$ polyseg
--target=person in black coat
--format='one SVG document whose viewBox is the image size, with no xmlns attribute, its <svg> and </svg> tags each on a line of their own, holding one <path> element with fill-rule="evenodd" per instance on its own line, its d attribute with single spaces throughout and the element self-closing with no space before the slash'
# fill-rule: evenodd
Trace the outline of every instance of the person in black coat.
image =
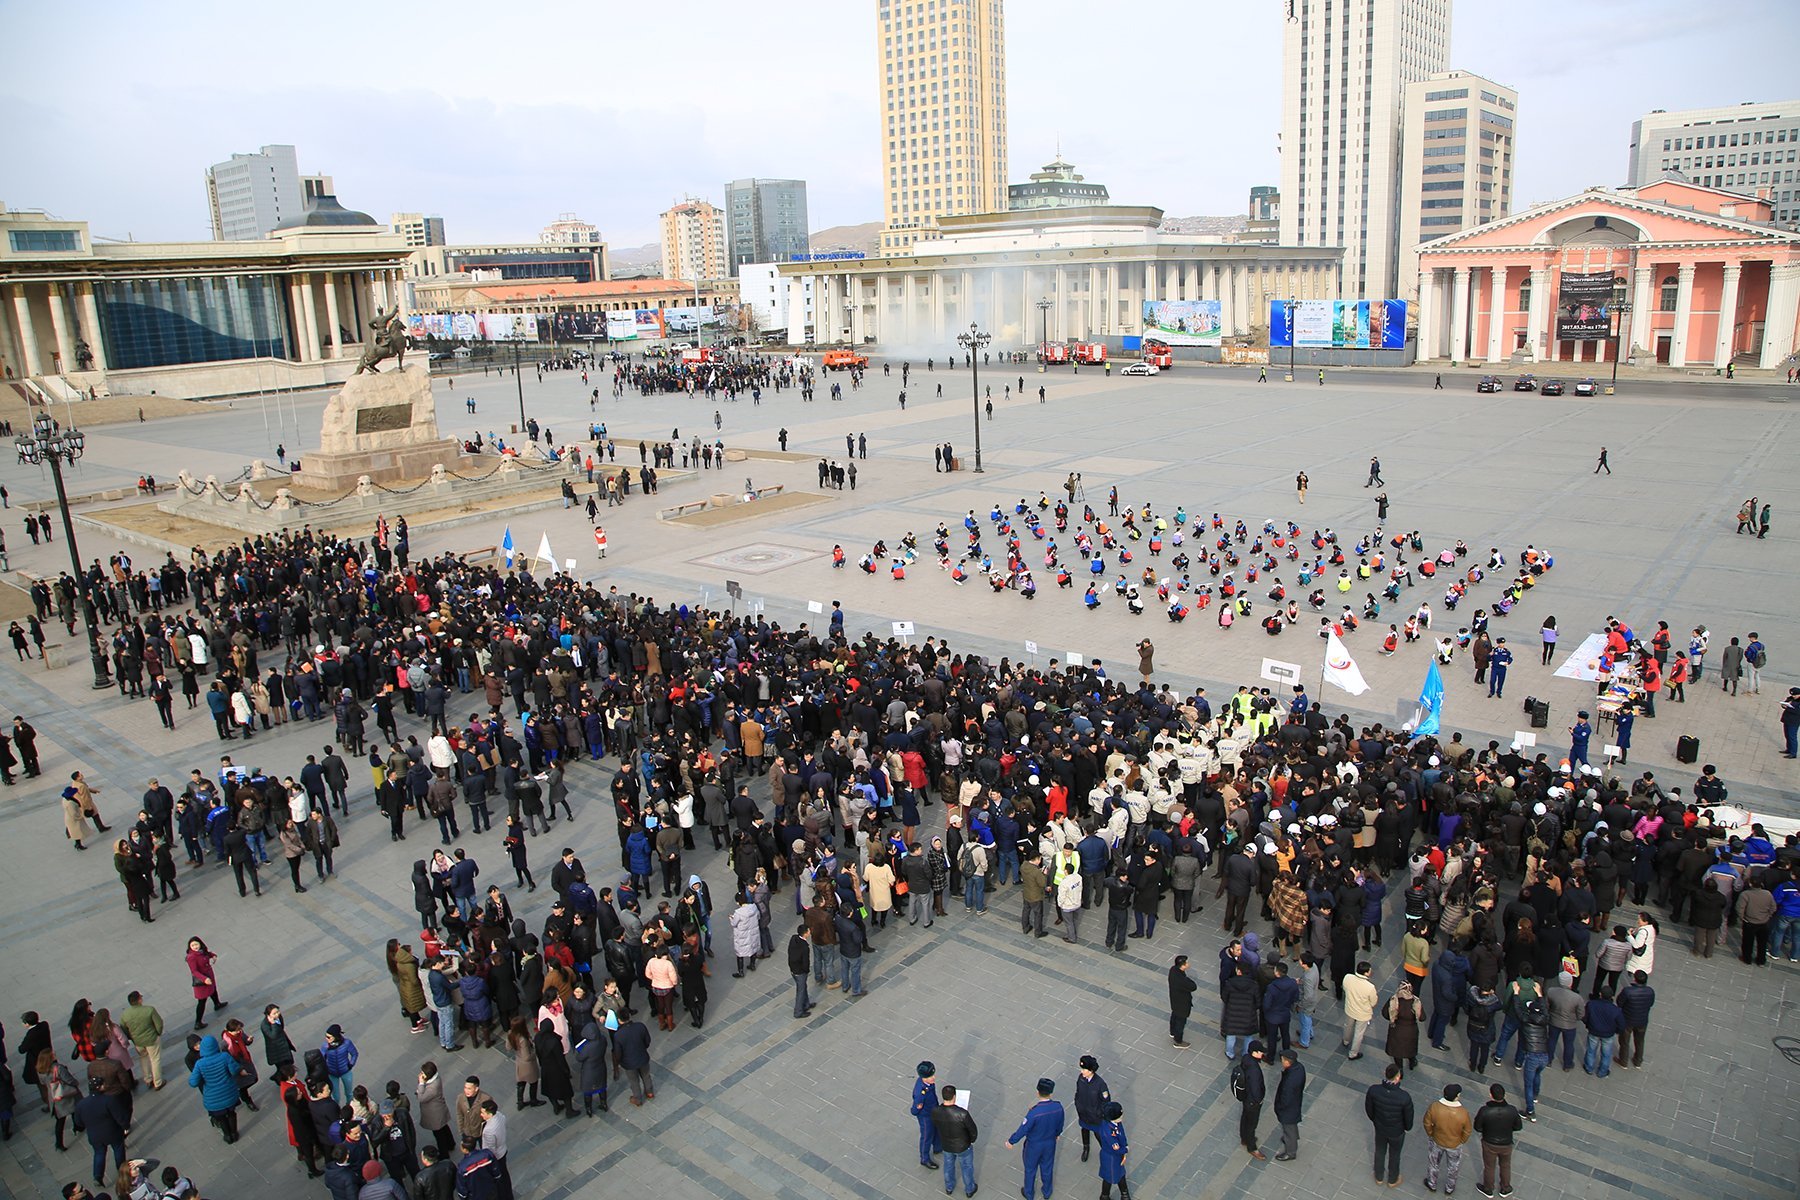
<svg viewBox="0 0 1800 1200">
<path fill-rule="evenodd" d="M 1135 881 L 1136 891 L 1133 902 L 1134 930 L 1129 936 L 1134 938 L 1152 939 L 1158 917 L 1162 895 L 1166 882 L 1166 869 L 1154 848 L 1145 851 L 1143 864 L 1138 868 Z"/>
<path fill-rule="evenodd" d="M 412 1187 L 413 1200 L 454 1200 L 456 1185 L 456 1168 L 443 1158 L 435 1146 L 429 1145 L 421 1148 L 419 1153 L 421 1168 L 414 1179 Z"/>
<path fill-rule="evenodd" d="M 1396 1187 L 1400 1181 L 1400 1158 L 1406 1134 L 1412 1127 L 1414 1119 L 1414 1106 L 1410 1095 L 1400 1086 L 1401 1068 L 1396 1064 L 1391 1064 L 1385 1069 L 1383 1082 L 1368 1087 L 1365 1098 L 1365 1112 L 1373 1125 L 1375 1138 L 1374 1174 L 1375 1180 Z"/>
<path fill-rule="evenodd" d="M 1298 1126 L 1302 1119 L 1302 1108 L 1307 1075 L 1304 1066 L 1298 1062 L 1296 1051 L 1290 1047 L 1281 1052 L 1282 1071 L 1278 1081 L 1273 1110 L 1282 1132 L 1282 1150 L 1274 1157 L 1279 1161 L 1293 1161 L 1297 1156 Z"/>
<path fill-rule="evenodd" d="M 1241 1143 L 1253 1159 L 1262 1160 L 1268 1158 L 1259 1148 L 1257 1142 L 1257 1127 L 1266 1094 L 1266 1083 L 1263 1071 L 1265 1049 L 1261 1042 L 1252 1042 L 1246 1054 L 1234 1065 L 1231 1077 L 1232 1092 L 1241 1104 L 1239 1135 Z"/>
<path fill-rule="evenodd" d="M 539 1065 L 541 1094 L 550 1102 L 554 1113 L 572 1118 L 576 1116 L 573 1104 L 573 1083 L 562 1041 L 551 1021 L 546 1019 L 539 1022 L 535 1040 L 535 1050 Z"/>
<path fill-rule="evenodd" d="M 1193 995 L 1197 986 L 1188 969 L 1188 955 L 1177 955 L 1168 973 L 1170 1011 L 1170 1034 L 1176 1048 L 1187 1048 L 1191 1045 L 1185 1039 L 1185 1026 L 1193 1007 Z"/>
<path fill-rule="evenodd" d="M 1088 1161 L 1090 1154 L 1090 1142 L 1093 1135 L 1100 1130 L 1105 1120 L 1104 1111 L 1112 1097 L 1106 1081 L 1098 1072 L 1098 1060 L 1090 1055 L 1082 1055 L 1079 1061 L 1080 1073 L 1075 1088 L 1075 1108 L 1082 1135 L 1082 1161 Z"/>
<path fill-rule="evenodd" d="M 74 1128 L 85 1132 L 93 1152 L 93 1174 L 97 1186 L 106 1187 L 106 1166 L 109 1150 L 113 1156 L 115 1169 L 123 1168 L 126 1159 L 125 1140 L 130 1123 L 130 1118 L 122 1097 L 115 1093 L 102 1091 L 97 1087 L 77 1103 L 73 1109 Z"/>
</svg>

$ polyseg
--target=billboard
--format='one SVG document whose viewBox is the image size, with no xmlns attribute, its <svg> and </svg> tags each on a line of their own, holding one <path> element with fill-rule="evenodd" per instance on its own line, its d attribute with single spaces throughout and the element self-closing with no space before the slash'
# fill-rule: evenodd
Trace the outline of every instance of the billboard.
<svg viewBox="0 0 1800 1200">
<path fill-rule="evenodd" d="M 724 323 L 727 306 L 697 305 L 667 306 L 661 310 L 665 327 L 669 336 L 695 336 L 709 330 L 717 331 Z"/>
<path fill-rule="evenodd" d="M 1397 300 L 1357 301 L 1331 300 L 1270 301 L 1270 347 L 1401 350 L 1405 347 L 1406 302 Z"/>
<path fill-rule="evenodd" d="M 406 315 L 407 333 L 414 339 L 473 341 L 537 340 L 540 317 L 534 314 L 450 313 L 414 313 Z"/>
<path fill-rule="evenodd" d="M 1611 320 L 1610 306 L 1615 280 L 1613 273 L 1572 274 L 1565 271 L 1560 275 L 1556 339 L 1564 341 L 1602 341 L 1609 337 Z"/>
<path fill-rule="evenodd" d="M 1143 335 L 1157 339 L 1171 345 L 1194 346 L 1219 346 L 1222 334 L 1222 308 L 1220 300 L 1165 300 L 1143 302 Z"/>
<path fill-rule="evenodd" d="M 609 341 L 635 340 L 638 336 L 638 327 L 634 314 L 630 312 L 612 312 L 606 314 L 605 327 L 605 335 Z"/>
</svg>

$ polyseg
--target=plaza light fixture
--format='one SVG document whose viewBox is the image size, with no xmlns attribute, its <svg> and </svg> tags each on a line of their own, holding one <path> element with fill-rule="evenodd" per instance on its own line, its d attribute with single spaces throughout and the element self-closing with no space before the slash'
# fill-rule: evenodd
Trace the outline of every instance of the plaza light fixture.
<svg viewBox="0 0 1800 1200">
<path fill-rule="evenodd" d="M 1042 320 L 1043 336 L 1041 342 L 1039 358 L 1039 372 L 1044 373 L 1047 369 L 1048 327 L 1047 323 L 1049 310 L 1052 306 L 1052 301 L 1046 297 L 1036 302 L 1036 306 L 1040 312 Z"/>
<path fill-rule="evenodd" d="M 72 464 L 84 455 L 85 435 L 78 429 L 63 430 L 49 414 L 40 414 L 34 419 L 30 433 L 18 435 L 16 445 L 19 461 L 34 464 L 47 464 L 51 469 L 61 521 L 70 558 L 72 577 L 88 640 L 94 677 L 92 686 L 96 690 L 111 688 L 112 680 L 100 639 L 94 603 L 88 587 L 84 585 L 84 574 L 71 517 L 62 471 L 65 462 Z"/>
<path fill-rule="evenodd" d="M 1623 276 L 1614 276 L 1611 297 L 1611 314 L 1613 318 L 1613 350 L 1609 392 L 1616 391 L 1617 373 L 1625 321 L 1632 310 L 1627 281 Z"/>
<path fill-rule="evenodd" d="M 992 340 L 991 334 L 981 331 L 977 323 L 971 322 L 968 330 L 957 337 L 957 343 L 966 350 L 972 369 L 972 403 L 975 432 L 975 473 L 984 473 L 982 462 L 980 438 L 981 422 L 981 400 L 979 380 L 979 369 L 982 353 Z"/>
</svg>

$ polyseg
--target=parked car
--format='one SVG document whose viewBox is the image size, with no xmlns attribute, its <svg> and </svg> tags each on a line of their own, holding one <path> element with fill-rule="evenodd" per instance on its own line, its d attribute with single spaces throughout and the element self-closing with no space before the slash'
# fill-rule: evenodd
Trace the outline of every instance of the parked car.
<svg viewBox="0 0 1800 1200">
<path fill-rule="evenodd" d="M 1598 394 L 1598 386 L 1592 378 L 1584 378 L 1575 384 L 1574 391 L 1577 396 L 1594 396 Z"/>
<path fill-rule="evenodd" d="M 1517 377 L 1513 384 L 1513 391 L 1537 391 L 1538 383 L 1534 374 L 1524 374 Z"/>
<path fill-rule="evenodd" d="M 1497 376 L 1488 375 L 1480 378 L 1477 385 L 1477 393 L 1497 393 L 1503 390 L 1501 381 Z"/>
<path fill-rule="evenodd" d="M 1558 379 L 1552 379 L 1544 382 L 1539 393 L 1544 396 L 1561 396 L 1565 394 L 1566 388 L 1565 381 Z"/>
<path fill-rule="evenodd" d="M 1139 361 L 1128 364 L 1122 369 L 1121 374 L 1128 376 L 1151 376 L 1159 374 L 1159 368 L 1151 363 Z"/>
</svg>

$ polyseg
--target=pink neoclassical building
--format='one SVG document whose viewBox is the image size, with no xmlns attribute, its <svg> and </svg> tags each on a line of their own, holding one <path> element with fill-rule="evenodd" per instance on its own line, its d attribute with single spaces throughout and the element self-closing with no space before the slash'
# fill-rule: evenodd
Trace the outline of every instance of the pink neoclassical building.
<svg viewBox="0 0 1800 1200">
<path fill-rule="evenodd" d="M 1741 365 L 1782 366 L 1795 354 L 1800 306 L 1800 234 L 1775 228 L 1767 200 L 1663 179 L 1638 189 L 1595 189 L 1426 243 L 1419 250 L 1418 361 L 1497 362 L 1518 358 L 1534 362 L 1609 363 L 1613 354 L 1612 314 L 1601 307 L 1581 308 L 1583 283 L 1590 299 L 1610 275 L 1624 281 L 1631 312 L 1624 318 L 1622 357 L 1677 367 Z M 1582 317 L 1591 336 L 1596 326 L 1608 330 L 1599 340 L 1560 340 Z"/>
</svg>

